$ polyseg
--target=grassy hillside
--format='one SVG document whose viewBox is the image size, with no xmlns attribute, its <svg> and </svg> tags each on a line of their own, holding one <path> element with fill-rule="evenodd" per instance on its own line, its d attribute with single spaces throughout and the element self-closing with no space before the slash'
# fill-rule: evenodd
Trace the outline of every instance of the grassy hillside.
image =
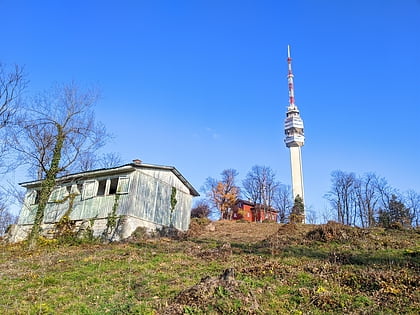
<svg viewBox="0 0 420 315">
<path fill-rule="evenodd" d="M 216 222 L 209 225 L 203 221 L 194 221 L 188 234 L 175 237 L 146 238 L 141 235 L 125 243 L 102 244 L 96 243 L 73 245 L 61 244 L 57 241 L 45 241 L 36 251 L 25 251 L 22 244 L 0 246 L 0 314 L 6 314 L 374 314 L 416 314 L 420 311 L 419 273 L 420 259 L 420 234 L 415 231 L 374 229 L 368 230 L 347 227 L 332 223 L 320 226 L 279 225 L 270 223 Z"/>
</svg>

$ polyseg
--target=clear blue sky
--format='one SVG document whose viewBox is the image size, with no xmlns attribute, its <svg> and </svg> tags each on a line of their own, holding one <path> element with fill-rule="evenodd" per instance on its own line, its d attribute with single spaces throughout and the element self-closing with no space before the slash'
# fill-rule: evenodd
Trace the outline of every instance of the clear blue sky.
<svg viewBox="0 0 420 315">
<path fill-rule="evenodd" d="M 368 0 L 337 1 L 325 0 L 269 1 L 221 1 L 217 0 L 199 1 L 34 1 L 0 0 L 1 62 L 25 65 L 30 83 L 28 94 L 48 88 L 55 82 L 77 81 L 82 85 L 96 85 L 102 90 L 102 97 L 97 106 L 97 117 L 115 137 L 104 150 L 119 152 L 126 163 L 137 157 L 148 163 L 176 166 L 198 190 L 208 176 L 217 177 L 224 168 L 238 169 L 241 180 L 254 164 L 273 167 L 282 183 L 290 184 L 289 153 L 283 142 L 283 126 L 288 99 L 286 54 L 288 43 L 292 48 L 296 102 L 304 119 L 306 140 L 303 150 L 303 161 L 306 204 L 321 213 L 327 204 L 323 197 L 330 187 L 330 173 L 334 170 L 353 171 L 361 175 L 365 172 L 374 172 L 386 178 L 391 185 L 403 191 L 411 188 L 420 191 L 420 2 L 416 0 Z M 16 182 L 27 179 L 17 174 Z"/>
</svg>

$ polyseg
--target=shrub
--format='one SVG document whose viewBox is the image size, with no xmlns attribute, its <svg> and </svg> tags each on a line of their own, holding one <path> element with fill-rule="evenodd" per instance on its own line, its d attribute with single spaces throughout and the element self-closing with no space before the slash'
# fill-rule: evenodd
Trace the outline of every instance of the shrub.
<svg viewBox="0 0 420 315">
<path fill-rule="evenodd" d="M 204 201 L 200 201 L 191 211 L 191 218 L 207 218 L 210 212 L 210 208 L 208 204 Z"/>
</svg>

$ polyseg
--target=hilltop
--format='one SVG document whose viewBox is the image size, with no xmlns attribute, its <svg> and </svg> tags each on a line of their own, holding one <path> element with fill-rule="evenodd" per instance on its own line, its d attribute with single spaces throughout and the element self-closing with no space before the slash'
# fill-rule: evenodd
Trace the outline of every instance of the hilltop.
<svg viewBox="0 0 420 315">
<path fill-rule="evenodd" d="M 415 314 L 420 310 L 420 294 L 418 288 L 420 277 L 420 234 L 414 230 L 359 229 L 331 222 L 325 225 L 291 225 L 222 221 L 210 223 L 205 220 L 194 220 L 188 233 L 165 236 L 148 237 L 139 231 L 131 240 L 119 243 L 103 244 L 93 241 L 73 245 L 55 240 L 45 240 L 37 250 L 25 251 L 22 244 L 0 245 L 0 309 L 3 314 L 217 314 Z"/>
</svg>

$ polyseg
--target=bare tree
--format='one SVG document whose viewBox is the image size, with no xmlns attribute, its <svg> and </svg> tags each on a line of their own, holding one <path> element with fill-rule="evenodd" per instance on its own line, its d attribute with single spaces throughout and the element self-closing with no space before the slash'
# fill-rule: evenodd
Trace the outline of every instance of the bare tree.
<svg viewBox="0 0 420 315">
<path fill-rule="evenodd" d="M 23 68 L 16 65 L 11 69 L 0 63 L 0 167 L 5 168 L 1 170 L 6 173 L 10 168 L 10 163 L 3 163 L 4 154 L 8 151 L 7 139 L 7 128 L 14 123 L 15 116 L 18 109 L 19 99 L 27 85 L 27 81 L 25 79 Z"/>
<path fill-rule="evenodd" d="M 250 201 L 251 201 L 255 204 L 256 204 L 261 201 L 261 191 L 259 183 L 255 175 L 254 175 L 252 171 L 248 172 L 245 178 L 242 182 L 243 191 L 242 189 L 242 191 L 245 197 Z"/>
<path fill-rule="evenodd" d="M 377 192 L 378 196 L 377 222 L 379 225 L 386 226 L 393 223 L 401 223 L 409 218 L 408 212 L 403 202 L 402 203 L 403 198 L 398 190 L 388 184 L 387 180 L 385 178 L 381 178 L 377 177 L 375 183 L 375 188 Z M 403 215 L 406 218 L 402 219 Z M 407 224 L 404 222 L 404 226 Z"/>
<path fill-rule="evenodd" d="M 77 165 L 80 171 L 87 171 L 92 170 L 98 168 L 110 168 L 118 166 L 122 164 L 122 159 L 118 153 L 114 152 L 105 153 L 99 156 L 93 152 L 89 151 L 87 152 L 83 152 L 80 156 L 77 162 Z"/>
<path fill-rule="evenodd" d="M 74 83 L 66 85 L 57 86 L 49 93 L 42 94 L 25 107 L 25 111 L 20 118 L 18 126 L 14 129 L 13 138 L 11 144 L 14 150 L 19 153 L 23 160 L 33 168 L 37 170 L 37 178 L 43 178 L 39 198 L 39 202 L 32 229 L 29 238 L 29 246 L 34 247 L 37 241 L 47 202 L 54 187 L 57 176 L 73 170 L 77 165 L 76 161 L 84 154 L 95 151 L 104 144 L 108 137 L 103 126 L 95 122 L 93 108 L 99 94 L 94 90 L 82 90 Z"/>
<path fill-rule="evenodd" d="M 305 212 L 305 222 L 308 224 L 316 224 L 317 222 L 317 213 L 310 207 L 306 207 Z"/>
<path fill-rule="evenodd" d="M 251 171 L 247 173 L 246 177 L 242 183 L 244 190 L 245 195 L 258 206 L 262 207 L 264 212 L 266 212 L 271 209 L 274 203 L 275 194 L 279 184 L 276 180 L 274 171 L 270 167 L 264 166 L 260 166 L 256 165 L 252 167 Z"/>
<path fill-rule="evenodd" d="M 99 161 L 99 166 L 103 168 L 110 168 L 118 166 L 122 164 L 122 160 L 120 155 L 118 153 L 114 152 L 110 152 L 102 155 Z"/>
<path fill-rule="evenodd" d="M 282 185 L 284 184 L 279 184 L 277 188 L 276 189 L 274 196 L 274 206 L 278 211 L 278 221 L 281 223 L 286 223 L 288 217 L 289 217 L 291 210 L 293 206 L 293 201 L 292 194 L 290 186 Z"/>
<path fill-rule="evenodd" d="M 191 218 L 206 218 L 209 216 L 210 212 L 210 207 L 207 201 L 202 199 L 195 203 L 195 205 L 191 211 Z"/>
<path fill-rule="evenodd" d="M 10 212 L 7 205 L 9 201 L 5 198 L 5 194 L 1 194 L 0 197 L 0 236 L 4 234 L 9 226 L 12 224 L 16 223 L 16 216 L 15 216 L 11 213 Z"/>
<path fill-rule="evenodd" d="M 321 214 L 322 219 L 321 223 L 327 223 L 328 221 L 335 220 L 336 218 L 336 210 L 331 207 L 327 207 L 329 206 L 325 205 L 323 210 Z"/>
<path fill-rule="evenodd" d="M 398 191 L 394 188 L 390 186 L 385 178 L 376 177 L 375 180 L 375 188 L 377 192 L 378 196 L 378 207 L 383 211 L 388 211 L 389 209 L 390 202 L 392 198 L 393 195 L 397 196 L 399 195 Z"/>
<path fill-rule="evenodd" d="M 17 108 L 17 103 L 16 102 L 21 95 L 23 91 L 27 84 L 27 81 L 25 80 L 23 68 L 16 65 L 12 70 L 8 71 L 5 66 L 0 63 L 0 128 L 4 128 L 6 126 L 11 123 L 13 116 L 16 112 Z"/>
<path fill-rule="evenodd" d="M 98 160 L 96 155 L 95 153 L 90 151 L 85 151 L 87 152 L 81 152 L 81 153 L 77 161 L 77 168 L 81 171 L 83 172 L 95 169 L 98 164 Z"/>
<path fill-rule="evenodd" d="M 337 219 L 340 223 L 351 225 L 351 224 L 355 224 L 356 212 L 355 203 L 356 205 L 355 198 L 354 185 L 356 180 L 355 173 L 346 173 L 342 171 L 334 171 L 331 175 L 332 187 L 331 191 L 327 193 L 326 197 L 330 202 L 332 206 L 336 211 Z"/>
<path fill-rule="evenodd" d="M 356 205 L 358 209 L 358 216 L 362 227 L 369 227 L 374 226 L 376 222 L 375 217 L 377 217 L 377 213 L 378 193 L 376 188 L 376 184 L 378 180 L 377 176 L 373 173 L 368 173 L 354 181 L 354 191 L 356 195 Z"/>
<path fill-rule="evenodd" d="M 420 194 L 413 190 L 410 190 L 406 192 L 405 197 L 405 202 L 407 206 L 410 210 L 410 215 L 412 219 L 412 220 L 411 224 L 416 227 L 420 226 L 419 225 L 420 217 Z"/>
<path fill-rule="evenodd" d="M 338 221 L 344 224 L 354 225 L 359 224 L 363 227 L 371 227 L 376 225 L 389 226 L 394 223 L 405 227 L 411 225 L 417 226 L 419 221 L 420 195 L 412 190 L 404 194 L 399 193 L 399 191 L 388 184 L 387 180 L 372 173 L 368 173 L 361 177 L 356 177 L 354 173 L 347 173 L 340 171 L 334 171 L 332 174 L 332 189 L 325 197 L 329 200 L 336 215 Z"/>
</svg>

